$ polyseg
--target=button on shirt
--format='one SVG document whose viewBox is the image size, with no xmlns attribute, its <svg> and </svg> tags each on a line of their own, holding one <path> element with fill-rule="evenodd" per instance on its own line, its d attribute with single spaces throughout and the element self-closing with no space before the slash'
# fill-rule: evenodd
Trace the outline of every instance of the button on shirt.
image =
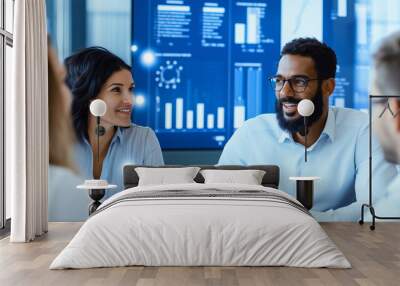
<svg viewBox="0 0 400 286">
<path fill-rule="evenodd" d="M 296 142 L 290 133 L 283 130 L 279 127 L 275 114 L 265 114 L 246 121 L 242 127 L 237 130 L 225 146 L 219 161 L 219 165 L 232 164 L 244 165 L 261 164 L 271 164 L 280 166 L 280 183 L 279 188 L 293 196 L 296 194 L 296 182 L 288 180 L 290 176 L 317 176 L 322 178 L 314 183 L 314 205 L 312 209 L 320 220 L 345 220 L 356 221 L 360 215 L 361 204 L 368 201 L 369 172 L 368 159 L 368 144 L 369 140 L 368 115 L 360 111 L 350 109 L 330 107 L 325 126 L 318 140 L 308 148 L 307 163 L 304 159 L 304 145 Z M 373 181 L 374 195 L 379 198 L 397 173 L 395 166 L 386 162 L 381 149 L 376 140 L 373 142 Z"/>
<path fill-rule="evenodd" d="M 100 179 L 106 179 L 108 183 L 118 185 L 117 189 L 107 190 L 106 198 L 116 192 L 123 190 L 123 167 L 128 164 L 143 165 L 151 165 L 155 166 L 164 164 L 161 149 L 157 138 L 154 132 L 151 128 L 136 125 L 132 124 L 130 128 L 124 128 L 118 127 L 112 139 L 105 157 L 103 161 L 101 175 Z M 93 154 L 91 146 L 86 138 L 81 142 L 75 145 L 75 161 L 82 177 L 86 179 L 93 179 Z"/>
</svg>

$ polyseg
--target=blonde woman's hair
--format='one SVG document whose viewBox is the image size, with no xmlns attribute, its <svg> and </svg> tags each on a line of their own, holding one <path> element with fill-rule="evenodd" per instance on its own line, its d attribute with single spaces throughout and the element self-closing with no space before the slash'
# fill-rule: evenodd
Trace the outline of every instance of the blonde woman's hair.
<svg viewBox="0 0 400 286">
<path fill-rule="evenodd" d="M 397 31 L 384 38 L 381 43 L 379 47 L 374 54 L 375 72 L 375 81 L 380 91 L 385 95 L 400 95 L 400 31 Z"/>
<path fill-rule="evenodd" d="M 68 96 L 65 92 L 69 92 L 68 88 L 63 88 L 64 75 L 62 75 L 62 70 L 54 50 L 48 44 L 48 88 L 49 120 L 49 164 L 60 166 L 75 170 L 72 157 L 73 145 L 75 141 L 69 109 L 67 100 Z"/>
</svg>

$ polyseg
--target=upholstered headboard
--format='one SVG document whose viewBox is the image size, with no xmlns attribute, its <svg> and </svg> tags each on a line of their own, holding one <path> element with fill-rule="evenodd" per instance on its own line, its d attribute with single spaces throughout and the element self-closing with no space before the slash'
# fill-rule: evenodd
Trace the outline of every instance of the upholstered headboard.
<svg viewBox="0 0 400 286">
<path fill-rule="evenodd" d="M 279 167 L 275 165 L 252 165 L 248 166 L 232 165 L 221 165 L 217 166 L 211 165 L 197 165 L 202 169 L 210 169 L 233 170 L 242 170 L 251 169 L 262 170 L 267 171 L 262 180 L 262 185 L 267 187 L 278 188 L 279 184 Z M 126 165 L 123 170 L 124 184 L 124 189 L 135 187 L 138 185 L 139 178 L 135 170 L 136 167 L 148 167 L 150 166 L 136 165 Z M 198 183 L 204 183 L 204 179 L 200 173 L 200 171 L 194 180 Z M 187 167 L 189 166 L 175 165 L 166 165 L 158 168 L 173 167 Z"/>
</svg>

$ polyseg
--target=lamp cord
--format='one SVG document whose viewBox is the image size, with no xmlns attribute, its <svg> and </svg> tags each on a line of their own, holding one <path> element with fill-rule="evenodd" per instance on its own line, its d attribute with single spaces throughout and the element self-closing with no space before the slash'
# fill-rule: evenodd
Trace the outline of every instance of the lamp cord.
<svg viewBox="0 0 400 286">
<path fill-rule="evenodd" d="M 98 168 L 100 165 L 99 154 L 100 144 L 99 146 L 100 142 L 99 144 L 100 140 L 99 142 L 100 134 L 99 135 L 100 131 L 99 129 L 100 125 L 100 118 L 98 115 L 97 120 L 97 128 L 96 132 L 97 136 L 97 164 Z M 100 177 L 99 178 L 100 180 Z"/>
<path fill-rule="evenodd" d="M 307 162 L 307 132 L 308 134 L 307 129 L 307 118 L 308 117 L 304 116 L 304 120 L 305 132 L 305 143 L 304 147 L 305 153 L 305 162 Z"/>
</svg>

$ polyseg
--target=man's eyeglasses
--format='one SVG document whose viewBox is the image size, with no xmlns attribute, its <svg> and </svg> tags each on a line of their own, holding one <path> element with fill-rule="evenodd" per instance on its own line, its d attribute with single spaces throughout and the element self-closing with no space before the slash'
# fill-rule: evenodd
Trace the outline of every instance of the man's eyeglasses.
<svg viewBox="0 0 400 286">
<path fill-rule="evenodd" d="M 271 85 L 273 89 L 274 90 L 278 92 L 281 91 L 285 84 L 285 82 L 288 82 L 292 90 L 299 93 L 304 92 L 307 87 L 309 82 L 315 80 L 319 80 L 318 78 L 312 79 L 305 77 L 293 77 L 288 79 L 284 79 L 280 77 L 270 77 L 269 80 Z"/>
</svg>

